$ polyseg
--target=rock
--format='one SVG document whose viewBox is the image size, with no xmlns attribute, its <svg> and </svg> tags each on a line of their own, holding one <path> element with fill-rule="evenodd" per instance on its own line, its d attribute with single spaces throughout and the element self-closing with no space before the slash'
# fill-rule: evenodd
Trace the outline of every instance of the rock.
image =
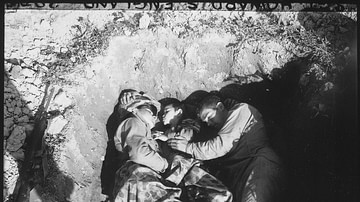
<svg viewBox="0 0 360 202">
<path fill-rule="evenodd" d="M 27 55 L 31 58 L 38 58 L 40 54 L 40 47 L 37 47 L 27 50 Z"/>
<path fill-rule="evenodd" d="M 21 66 L 17 65 L 16 65 L 12 68 L 11 75 L 14 79 L 16 79 L 20 78 L 21 73 L 22 69 Z"/>
<path fill-rule="evenodd" d="M 21 115 L 22 111 L 20 107 L 15 107 L 14 112 L 15 115 Z"/>
<path fill-rule="evenodd" d="M 47 72 L 49 69 L 47 66 L 43 65 L 39 67 L 44 71 Z"/>
<path fill-rule="evenodd" d="M 25 128 L 22 126 L 16 126 L 12 132 L 10 136 L 7 140 L 7 145 L 6 147 L 8 151 L 17 151 L 24 143 L 26 137 Z"/>
<path fill-rule="evenodd" d="M 12 115 L 8 112 L 7 107 L 8 106 L 4 105 L 4 117 L 6 118 L 11 116 Z"/>
<path fill-rule="evenodd" d="M 70 58 L 71 62 L 75 63 L 77 60 L 77 58 L 73 56 Z"/>
<path fill-rule="evenodd" d="M 10 159 L 8 158 L 4 158 L 4 162 L 3 160 L 4 164 L 3 165 L 4 171 L 8 171 L 11 167 Z"/>
<path fill-rule="evenodd" d="M 9 106 L 7 105 L 8 108 L 7 109 L 8 112 L 14 112 L 14 108 L 11 106 Z M 9 105 L 11 105 L 10 103 Z M 7 102 L 7 104 L 8 104 L 8 103 Z"/>
<path fill-rule="evenodd" d="M 13 91 L 12 88 L 6 87 L 5 85 L 4 89 L 4 93 L 11 95 L 12 91 Z"/>
<path fill-rule="evenodd" d="M 10 135 L 9 130 L 7 127 L 4 127 L 4 137 L 5 139 Z"/>
<path fill-rule="evenodd" d="M 58 116 L 54 118 L 49 121 L 49 124 L 47 129 L 47 133 L 51 134 L 49 135 L 54 135 L 60 133 L 64 127 L 68 122 L 68 121 L 61 116 Z"/>
<path fill-rule="evenodd" d="M 60 49 L 60 53 L 67 53 L 68 52 L 68 48 L 64 47 L 61 47 Z"/>
<path fill-rule="evenodd" d="M 11 63 L 5 63 L 4 68 L 6 72 L 10 72 L 12 65 Z"/>
<path fill-rule="evenodd" d="M 10 152 L 11 155 L 17 160 L 23 161 L 25 157 L 24 150 L 25 149 L 21 149 L 20 147 L 20 149 L 14 152 Z"/>
<path fill-rule="evenodd" d="M 23 83 L 18 86 L 17 87 L 18 92 L 24 93 L 28 94 L 29 91 L 28 90 L 26 83 Z"/>
<path fill-rule="evenodd" d="M 132 32 L 128 29 L 126 28 L 124 29 L 124 33 L 126 36 L 130 36 Z"/>
<path fill-rule="evenodd" d="M 30 114 L 30 110 L 26 107 L 22 108 L 23 115 L 24 114 L 29 115 Z"/>
<path fill-rule="evenodd" d="M 149 15 L 145 13 L 144 14 L 140 19 L 139 22 L 139 28 L 142 29 L 147 29 L 149 25 L 151 20 L 150 19 Z"/>
<path fill-rule="evenodd" d="M 66 93 L 63 91 L 61 91 L 61 92 L 57 94 L 53 101 L 54 104 L 61 108 L 65 108 L 71 105 L 72 104 L 72 100 L 71 99 L 67 97 Z"/>
<path fill-rule="evenodd" d="M 54 49 L 54 52 L 60 53 L 62 47 L 61 47 L 56 44 L 56 46 L 55 44 L 53 51 Z"/>
<path fill-rule="evenodd" d="M 14 118 L 12 117 L 10 118 L 6 118 L 4 121 L 4 127 L 8 128 L 9 129 L 13 126 L 14 122 Z"/>
<path fill-rule="evenodd" d="M 35 72 L 32 70 L 27 68 L 23 68 L 25 69 L 22 69 L 21 74 L 25 77 L 34 77 Z"/>
<path fill-rule="evenodd" d="M 40 95 L 40 90 L 37 86 L 33 85 L 29 85 L 28 87 L 28 91 L 32 93 L 33 94 L 38 95 L 36 96 Z"/>
<path fill-rule="evenodd" d="M 34 107 L 35 109 L 37 105 L 41 103 L 40 102 L 37 97 L 37 96 L 31 93 L 27 93 L 29 94 L 24 95 L 24 100 L 28 101 L 27 106 L 28 106 L 30 110 L 34 110 Z"/>
<path fill-rule="evenodd" d="M 16 104 L 17 105 L 15 106 L 22 107 L 22 101 L 21 100 L 17 100 Z"/>
<path fill-rule="evenodd" d="M 38 86 L 42 84 L 42 79 L 38 77 L 36 77 L 33 81 L 32 83 L 36 86 Z"/>
<path fill-rule="evenodd" d="M 15 65 L 20 65 L 20 61 L 21 60 L 17 59 L 17 57 L 12 58 L 8 59 L 7 58 L 7 62 L 12 64 Z"/>
<path fill-rule="evenodd" d="M 19 120 L 16 120 L 20 123 L 25 123 L 29 122 L 29 117 L 27 116 L 23 116 L 17 119 Z"/>
</svg>

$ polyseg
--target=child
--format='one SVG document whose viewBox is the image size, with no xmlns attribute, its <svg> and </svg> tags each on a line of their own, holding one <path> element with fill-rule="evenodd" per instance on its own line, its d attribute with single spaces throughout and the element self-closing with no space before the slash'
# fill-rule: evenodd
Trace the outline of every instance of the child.
<svg viewBox="0 0 360 202">
<path fill-rule="evenodd" d="M 165 141 L 169 138 L 179 137 L 180 136 L 186 139 L 191 142 L 192 142 L 194 138 L 194 134 L 198 133 L 200 129 L 200 124 L 196 121 L 188 116 L 185 109 L 185 105 L 177 99 L 173 98 L 167 98 L 165 103 L 163 101 L 163 108 L 162 119 L 163 125 L 170 127 L 161 135 L 163 136 L 155 137 L 164 141 Z"/>
<path fill-rule="evenodd" d="M 174 150 L 170 151 L 175 154 L 170 165 L 173 171 L 166 179 L 177 184 L 183 183 L 189 201 L 195 201 L 201 198 L 211 201 L 232 201 L 232 195 L 220 181 L 201 168 L 200 167 L 201 162 L 184 153 L 180 153 Z M 180 101 L 174 98 L 169 98 L 164 106 L 164 111 L 162 117 L 163 124 L 169 126 L 169 129 L 164 132 L 164 134 L 156 138 L 164 140 L 168 138 L 183 138 L 190 142 L 192 142 L 196 133 L 198 133 L 200 129 L 199 123 L 193 119 L 187 118 L 187 115 L 184 104 Z"/>
</svg>

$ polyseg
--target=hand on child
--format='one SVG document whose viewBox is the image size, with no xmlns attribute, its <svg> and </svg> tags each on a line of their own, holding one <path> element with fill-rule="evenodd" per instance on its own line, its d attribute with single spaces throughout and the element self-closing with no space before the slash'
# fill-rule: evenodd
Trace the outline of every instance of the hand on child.
<svg viewBox="0 0 360 202">
<path fill-rule="evenodd" d="M 168 145 L 172 148 L 183 152 L 186 152 L 186 148 L 188 144 L 188 140 L 185 137 L 181 136 L 177 136 L 179 137 L 172 138 L 167 141 Z"/>
</svg>

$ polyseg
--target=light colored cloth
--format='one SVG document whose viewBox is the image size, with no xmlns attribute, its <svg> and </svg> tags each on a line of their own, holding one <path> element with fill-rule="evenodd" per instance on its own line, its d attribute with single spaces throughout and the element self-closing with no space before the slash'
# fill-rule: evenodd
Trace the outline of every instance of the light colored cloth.
<svg viewBox="0 0 360 202">
<path fill-rule="evenodd" d="M 129 156 L 129 159 L 135 162 L 149 167 L 159 172 L 163 171 L 167 168 L 168 164 L 166 159 L 160 156 L 157 142 L 151 137 L 151 133 L 150 128 L 146 127 L 146 124 L 140 120 L 136 117 L 130 117 L 122 122 L 117 129 L 116 134 L 114 138 L 115 146 L 118 151 L 124 152 L 128 152 Z"/>
<path fill-rule="evenodd" d="M 235 202 L 261 201 L 279 201 L 283 192 L 282 167 L 280 160 L 276 153 L 269 147 L 269 142 L 261 115 L 254 107 L 244 103 L 238 103 L 229 112 L 227 119 L 223 127 L 219 131 L 217 136 L 210 140 L 205 142 L 194 143 L 190 143 L 186 151 L 198 159 L 209 160 L 206 165 L 210 166 L 216 177 L 222 181 L 229 189 L 233 194 L 233 198 Z"/>
<path fill-rule="evenodd" d="M 239 140 L 243 134 L 250 130 L 253 125 L 258 122 L 262 121 L 260 113 L 251 106 L 245 103 L 239 103 L 234 106 L 230 111 L 227 119 L 224 125 L 218 133 L 218 135 L 213 139 L 203 142 L 191 143 L 187 145 L 186 151 L 197 159 L 208 160 L 223 156 L 229 152 L 232 149 L 235 142 L 239 141 Z"/>
</svg>

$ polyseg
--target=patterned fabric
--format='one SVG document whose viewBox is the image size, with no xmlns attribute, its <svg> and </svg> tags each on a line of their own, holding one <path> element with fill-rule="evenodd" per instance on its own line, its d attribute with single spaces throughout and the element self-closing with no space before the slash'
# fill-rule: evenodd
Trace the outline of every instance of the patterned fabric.
<svg viewBox="0 0 360 202">
<path fill-rule="evenodd" d="M 189 201 L 189 202 L 202 200 L 201 201 L 229 202 L 232 201 L 232 195 L 222 183 L 197 165 L 198 161 L 190 158 L 182 158 L 180 155 L 175 158 L 172 167 L 179 164 L 184 169 L 177 170 L 165 180 L 162 180 L 161 176 L 151 169 L 129 161 L 116 173 L 116 179 L 114 191 L 115 201 L 125 201 L 129 202 L 136 201 Z M 178 185 L 167 181 L 171 179 L 171 181 L 179 183 Z"/>
<path fill-rule="evenodd" d="M 177 187 L 171 186 L 171 184 L 163 180 L 161 180 L 161 176 L 153 170 L 149 168 L 135 163 L 131 161 L 127 161 L 116 173 L 115 180 L 114 192 L 114 196 L 115 202 L 143 202 L 166 201 L 180 201 L 181 189 Z"/>
<path fill-rule="evenodd" d="M 177 185 L 181 182 L 184 177 L 194 165 L 199 165 L 200 163 L 200 161 L 192 158 L 186 158 L 180 155 L 175 155 L 174 157 L 170 169 L 171 167 L 172 172 L 166 179 L 176 184 Z"/>
<path fill-rule="evenodd" d="M 232 193 L 216 178 L 198 166 L 194 166 L 184 178 L 185 189 L 186 189 L 188 199 L 185 201 L 199 201 L 199 200 L 203 201 L 222 202 L 231 202 L 233 198 Z"/>
</svg>

